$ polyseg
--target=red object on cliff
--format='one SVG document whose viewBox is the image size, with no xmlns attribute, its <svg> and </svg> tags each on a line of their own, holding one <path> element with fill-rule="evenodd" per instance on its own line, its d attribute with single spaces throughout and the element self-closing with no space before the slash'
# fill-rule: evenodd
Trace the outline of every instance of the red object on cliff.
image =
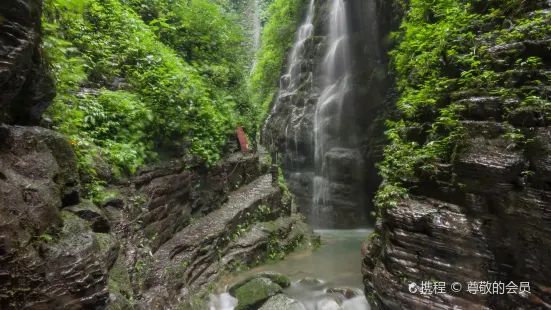
<svg viewBox="0 0 551 310">
<path fill-rule="evenodd" d="M 245 134 L 242 127 L 238 125 L 237 130 L 237 135 L 241 146 L 241 150 L 243 151 L 247 151 L 249 150 L 248 145 Z"/>
</svg>

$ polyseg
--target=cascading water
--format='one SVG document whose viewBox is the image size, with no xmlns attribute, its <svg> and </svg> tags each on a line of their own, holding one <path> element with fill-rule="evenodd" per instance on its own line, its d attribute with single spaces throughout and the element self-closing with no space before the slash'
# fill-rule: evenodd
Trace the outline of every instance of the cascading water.
<svg viewBox="0 0 551 310">
<path fill-rule="evenodd" d="M 268 117 L 265 122 L 265 128 L 268 123 L 283 100 L 294 100 L 297 89 L 302 84 L 305 77 L 311 80 L 312 78 L 312 72 L 303 72 L 302 66 L 304 59 L 305 46 L 308 40 L 312 35 L 314 27 L 313 25 L 314 15 L 314 0 L 310 0 L 305 21 L 298 29 L 295 42 L 289 54 L 286 73 L 280 77 L 280 89 L 272 109 L 272 113 Z M 290 114 L 294 117 L 299 117 L 304 114 L 304 111 L 294 111 Z M 290 122 L 290 124 L 296 124 L 298 123 Z"/>
<path fill-rule="evenodd" d="M 347 201 L 341 197 L 332 197 L 333 193 L 349 186 L 342 183 L 344 175 L 361 171 L 361 162 L 358 150 L 358 144 L 355 135 L 353 116 L 350 112 L 351 74 L 351 57 L 349 41 L 350 37 L 347 22 L 346 0 L 332 0 L 330 6 L 330 15 L 328 41 L 321 79 L 322 91 L 317 104 L 314 119 L 315 169 L 315 176 L 313 182 L 313 206 L 311 219 L 315 227 L 327 228 L 334 225 L 334 219 L 330 219 L 334 208 L 340 208 L 349 207 L 350 214 L 361 215 L 358 209 L 362 207 L 356 202 Z M 341 206 L 344 201 L 345 207 Z"/>
</svg>

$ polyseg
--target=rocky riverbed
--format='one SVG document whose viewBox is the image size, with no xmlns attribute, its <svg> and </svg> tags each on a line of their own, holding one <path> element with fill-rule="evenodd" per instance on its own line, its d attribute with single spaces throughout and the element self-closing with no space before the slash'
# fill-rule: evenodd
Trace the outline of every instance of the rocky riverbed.
<svg viewBox="0 0 551 310">
<path fill-rule="evenodd" d="M 230 286 L 227 291 L 219 295 L 211 295 L 211 299 L 209 304 L 210 310 L 335 310 L 370 310 L 369 305 L 362 291 L 358 288 L 342 286 L 333 286 L 319 279 L 309 277 L 303 278 L 295 282 L 291 282 L 290 278 L 280 273 L 274 272 L 263 272 L 251 276 Z"/>
</svg>

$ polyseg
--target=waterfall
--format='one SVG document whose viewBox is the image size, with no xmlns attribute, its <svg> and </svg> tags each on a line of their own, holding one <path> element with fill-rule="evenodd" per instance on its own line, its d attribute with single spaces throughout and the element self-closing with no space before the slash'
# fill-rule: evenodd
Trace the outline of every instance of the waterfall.
<svg viewBox="0 0 551 310">
<path fill-rule="evenodd" d="M 292 101 L 296 99 L 295 96 L 300 85 L 304 82 L 304 78 L 312 80 L 312 72 L 304 72 L 303 64 L 306 44 L 311 37 L 314 29 L 313 23 L 314 17 L 314 0 L 310 0 L 306 17 L 304 21 L 297 30 L 297 34 L 292 48 L 287 59 L 287 64 L 285 74 L 281 75 L 279 92 L 276 99 L 271 112 L 265 121 L 264 127 L 267 127 L 267 125 L 282 101 Z M 301 109 L 293 105 L 294 112 L 291 114 L 296 120 L 304 115 L 304 108 Z M 298 125 L 293 125 L 293 134 L 296 136 L 298 129 Z M 289 122 L 300 125 L 301 120 L 299 119 L 298 122 Z M 285 136 L 288 137 L 287 133 L 288 129 L 286 126 L 285 132 Z M 286 149 L 288 143 L 286 140 Z M 296 139 L 295 141 L 295 149 L 296 147 Z M 295 111 L 299 109 L 302 111 Z"/>
<path fill-rule="evenodd" d="M 291 50 L 288 58 L 287 71 L 281 78 L 281 84 L 280 93 L 284 95 L 289 95 L 294 94 L 301 83 L 301 78 L 303 73 L 302 66 L 304 55 L 305 45 L 307 41 L 312 35 L 313 30 L 314 8 L 314 0 L 310 0 L 306 18 L 303 24 L 298 28 L 295 42 Z"/>
<path fill-rule="evenodd" d="M 365 111 L 360 109 L 365 106 L 365 98 L 357 100 L 366 88 L 355 81 L 357 74 L 364 71 L 358 64 L 360 49 L 365 49 L 359 43 L 358 19 L 353 17 L 358 6 L 365 3 L 342 0 L 329 0 L 325 2 L 310 0 L 305 19 L 297 30 L 294 44 L 289 52 L 284 70 L 279 82 L 279 91 L 264 124 L 263 143 L 267 146 L 273 146 L 283 153 L 283 165 L 286 180 L 295 197 L 298 208 L 307 218 L 310 225 L 317 229 L 352 228 L 365 227 L 366 215 L 363 157 L 360 151 L 359 124 Z"/>
<path fill-rule="evenodd" d="M 326 228 L 333 225 L 334 219 L 330 219 L 333 208 L 342 207 L 335 205 L 337 200 L 340 205 L 344 199 L 337 197 L 332 197 L 332 193 L 347 185 L 342 184 L 342 176 L 353 169 L 356 174 L 360 169 L 360 158 L 354 130 L 355 122 L 353 118 L 354 113 L 350 112 L 351 74 L 351 66 L 350 37 L 345 0 L 331 0 L 327 47 L 323 62 L 322 73 L 320 80 L 322 91 L 317 103 L 314 117 L 315 175 L 313 182 L 313 193 L 312 224 L 316 227 Z M 350 212 L 356 212 L 359 205 L 350 206 Z"/>
</svg>

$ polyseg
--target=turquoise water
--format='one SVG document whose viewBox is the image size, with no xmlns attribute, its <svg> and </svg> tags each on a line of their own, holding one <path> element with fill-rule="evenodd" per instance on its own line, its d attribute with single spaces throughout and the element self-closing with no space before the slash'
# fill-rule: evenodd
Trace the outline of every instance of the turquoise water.
<svg viewBox="0 0 551 310">
<path fill-rule="evenodd" d="M 322 244 L 318 249 L 311 251 L 310 250 L 292 254 L 284 260 L 271 264 L 260 266 L 238 274 L 232 277 L 224 279 L 219 283 L 219 293 L 223 292 L 225 286 L 230 285 L 257 273 L 265 271 L 271 271 L 283 273 L 289 277 L 294 283 L 284 291 L 289 296 L 300 301 L 308 309 L 315 309 L 318 302 L 326 297 L 325 289 L 332 287 L 346 287 L 355 288 L 363 292 L 361 269 L 361 246 L 366 237 L 373 231 L 368 229 L 360 230 L 315 230 L 321 236 Z M 346 302 L 344 306 L 336 309 L 365 310 L 369 309 L 364 296 L 362 296 L 354 300 Z M 315 278 L 323 281 L 323 285 L 315 287 L 306 287 L 295 282 L 307 277 Z"/>
</svg>

